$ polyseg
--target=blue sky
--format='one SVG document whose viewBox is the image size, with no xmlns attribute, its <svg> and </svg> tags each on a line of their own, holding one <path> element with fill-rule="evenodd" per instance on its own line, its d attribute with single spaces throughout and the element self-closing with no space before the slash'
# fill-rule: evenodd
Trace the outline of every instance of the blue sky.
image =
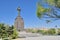
<svg viewBox="0 0 60 40">
<path fill-rule="evenodd" d="M 58 25 L 58 28 L 60 26 L 59 23 L 60 25 L 59 20 L 52 23 L 47 24 L 44 20 L 37 19 L 39 18 L 36 16 L 36 11 L 37 7 L 36 2 L 37 4 L 38 0 L 0 0 L 0 24 L 2 22 L 3 23 L 10 24 L 8 25 L 13 25 L 14 23 L 14 21 L 18 14 L 17 10 L 16 10 L 19 5 L 21 9 L 21 13 L 20 14 L 21 16 L 24 20 L 24 24 L 25 28 L 33 27 L 31 28 L 38 27 L 36 28 L 45 27 L 49 27 L 47 28 L 51 27 L 55 27 L 53 26 Z"/>
</svg>

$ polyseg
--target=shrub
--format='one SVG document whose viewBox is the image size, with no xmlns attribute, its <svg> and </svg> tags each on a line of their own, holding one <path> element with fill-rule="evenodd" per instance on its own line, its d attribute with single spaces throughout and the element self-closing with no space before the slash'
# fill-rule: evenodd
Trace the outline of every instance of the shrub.
<svg viewBox="0 0 60 40">
<path fill-rule="evenodd" d="M 49 29 L 48 32 L 49 35 L 54 35 L 56 33 L 55 29 Z"/>
<path fill-rule="evenodd" d="M 55 35 L 56 32 L 55 29 L 50 29 L 46 31 L 42 34 L 47 35 Z"/>
<path fill-rule="evenodd" d="M 15 28 L 13 27 L 15 26 L 7 26 L 4 24 L 0 24 L 0 38 L 4 38 L 8 37 L 17 38 L 18 34 Z"/>
<path fill-rule="evenodd" d="M 58 30 L 58 35 L 60 35 L 60 27 Z"/>
<path fill-rule="evenodd" d="M 11 34 L 12 39 L 14 39 L 18 37 L 18 33 L 16 29 L 14 27 L 13 31 L 14 29 L 12 36 Z"/>
</svg>

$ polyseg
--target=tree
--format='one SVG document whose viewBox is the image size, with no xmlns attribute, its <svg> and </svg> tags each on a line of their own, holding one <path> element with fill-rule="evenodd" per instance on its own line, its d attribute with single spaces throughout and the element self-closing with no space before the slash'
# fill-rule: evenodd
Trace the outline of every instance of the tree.
<svg viewBox="0 0 60 40">
<path fill-rule="evenodd" d="M 59 13 L 60 9 L 60 5 L 58 4 L 60 4 L 60 0 L 41 0 L 38 2 L 37 11 L 37 17 L 41 19 L 42 18 L 47 18 L 47 22 L 50 22 L 49 18 L 50 19 L 55 20 L 59 20 L 60 18 L 60 11 Z"/>
<path fill-rule="evenodd" d="M 59 6 L 60 2 L 60 0 L 45 0 L 45 2 L 46 2 L 50 5 L 54 6 L 58 8 L 60 8 L 60 4 Z"/>
</svg>

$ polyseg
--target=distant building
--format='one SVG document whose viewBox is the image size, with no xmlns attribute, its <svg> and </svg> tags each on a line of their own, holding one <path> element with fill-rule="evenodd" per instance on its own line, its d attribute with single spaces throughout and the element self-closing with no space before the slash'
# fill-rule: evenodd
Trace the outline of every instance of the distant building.
<svg viewBox="0 0 60 40">
<path fill-rule="evenodd" d="M 19 31 L 23 31 L 24 29 L 24 21 L 22 17 L 20 15 L 20 11 L 21 11 L 20 7 L 17 8 L 18 14 L 19 15 L 15 18 L 14 27 Z"/>
</svg>

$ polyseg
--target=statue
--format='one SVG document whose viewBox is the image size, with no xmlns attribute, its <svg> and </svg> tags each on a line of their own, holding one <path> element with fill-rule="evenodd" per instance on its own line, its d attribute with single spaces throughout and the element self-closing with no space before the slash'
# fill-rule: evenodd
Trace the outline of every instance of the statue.
<svg viewBox="0 0 60 40">
<path fill-rule="evenodd" d="M 14 28 L 15 26 L 18 31 L 22 31 L 24 28 L 24 23 L 23 19 L 20 15 L 20 11 L 21 11 L 20 7 L 17 8 L 18 14 L 18 15 L 15 20 L 14 26 Z"/>
</svg>

